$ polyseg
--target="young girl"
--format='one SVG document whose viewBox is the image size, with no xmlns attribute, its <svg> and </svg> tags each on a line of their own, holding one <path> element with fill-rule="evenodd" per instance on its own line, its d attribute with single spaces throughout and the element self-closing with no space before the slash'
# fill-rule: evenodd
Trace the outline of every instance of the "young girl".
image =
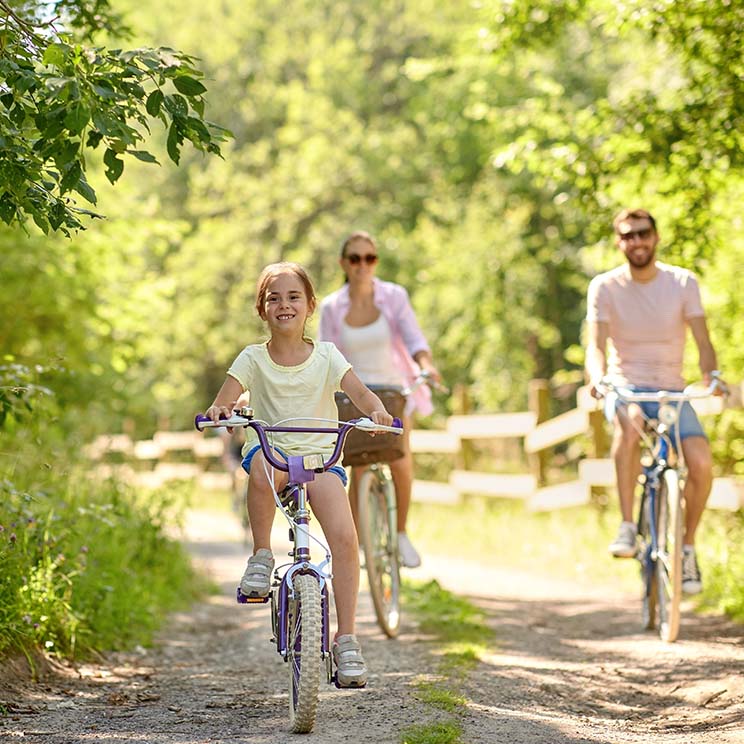
<svg viewBox="0 0 744 744">
<path fill-rule="evenodd" d="M 304 335 L 306 321 L 317 307 L 314 289 L 305 271 L 299 264 L 284 262 L 268 265 L 258 278 L 256 306 L 259 315 L 267 324 L 270 336 L 268 342 L 247 346 L 234 361 L 218 394 L 206 413 L 213 421 L 230 414 L 238 397 L 246 391 L 250 391 L 250 404 L 257 418 L 273 423 L 288 418 L 299 417 L 337 419 L 334 392 L 342 389 L 361 411 L 378 424 L 392 425 L 392 418 L 378 397 L 363 384 L 335 346 L 328 342 L 315 342 Z M 313 511 L 323 529 L 333 557 L 333 583 L 338 625 L 333 651 L 339 685 L 356 688 L 366 683 L 367 671 L 354 631 L 359 579 L 358 542 L 345 488 L 346 478 L 343 468 L 335 466 L 307 485 Z M 268 595 L 274 563 L 270 545 L 270 537 L 275 511 L 273 492 L 265 470 L 265 460 L 252 429 L 246 429 L 247 440 L 243 466 L 249 474 L 247 503 L 254 550 L 240 583 L 241 592 L 248 596 L 264 597 Z M 328 455 L 333 451 L 334 434 L 274 434 L 274 448 L 283 458 L 310 450 Z M 280 490 L 287 483 L 287 472 L 273 471 L 275 487 Z"/>
</svg>

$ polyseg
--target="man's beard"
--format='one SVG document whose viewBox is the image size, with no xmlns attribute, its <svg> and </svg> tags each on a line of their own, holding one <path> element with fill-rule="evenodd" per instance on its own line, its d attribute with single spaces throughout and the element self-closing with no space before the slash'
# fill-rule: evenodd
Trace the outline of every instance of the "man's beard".
<svg viewBox="0 0 744 744">
<path fill-rule="evenodd" d="M 627 255 L 627 259 L 631 265 L 635 268 L 640 269 L 644 268 L 650 264 L 655 258 L 655 249 L 652 249 L 641 257 L 635 258 L 634 254 Z"/>
</svg>

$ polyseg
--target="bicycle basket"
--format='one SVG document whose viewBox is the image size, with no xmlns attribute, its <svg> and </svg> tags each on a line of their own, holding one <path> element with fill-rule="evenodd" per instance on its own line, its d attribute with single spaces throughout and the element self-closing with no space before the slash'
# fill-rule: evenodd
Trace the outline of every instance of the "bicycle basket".
<svg viewBox="0 0 744 744">
<path fill-rule="evenodd" d="M 348 435 L 345 442 L 343 454 L 343 466 L 361 466 L 379 462 L 387 463 L 401 458 L 404 453 L 402 435 L 388 434 L 377 434 L 373 437 L 355 428 Z M 395 417 L 402 417 L 406 400 L 398 386 L 367 386 L 380 398 L 388 412 Z M 346 421 L 364 416 L 344 393 L 340 392 L 335 395 L 340 421 Z"/>
</svg>

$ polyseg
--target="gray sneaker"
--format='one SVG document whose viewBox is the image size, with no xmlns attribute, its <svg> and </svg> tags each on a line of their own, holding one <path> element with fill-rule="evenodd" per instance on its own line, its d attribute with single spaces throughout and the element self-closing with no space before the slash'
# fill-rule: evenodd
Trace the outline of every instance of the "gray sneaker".
<svg viewBox="0 0 744 744">
<path fill-rule="evenodd" d="M 364 687 L 367 681 L 367 669 L 362 655 L 360 646 L 354 635 L 347 634 L 336 637 L 332 647 L 333 660 L 337 668 L 336 678 L 339 687 L 347 688 Z"/>
<path fill-rule="evenodd" d="M 617 536 L 613 542 L 608 546 L 608 550 L 614 557 L 634 557 L 636 553 L 636 545 L 637 529 L 635 523 L 622 521 Z"/>
<path fill-rule="evenodd" d="M 702 583 L 700 570 L 698 565 L 694 548 L 690 547 L 683 548 L 682 563 L 682 592 L 689 595 L 699 594 L 702 590 Z"/>
<path fill-rule="evenodd" d="M 246 597 L 255 597 L 260 598 L 267 597 L 270 591 L 271 581 L 271 576 L 274 566 L 274 560 L 271 551 L 267 549 L 259 549 L 256 553 L 249 558 L 245 571 L 240 582 L 240 591 Z"/>
</svg>

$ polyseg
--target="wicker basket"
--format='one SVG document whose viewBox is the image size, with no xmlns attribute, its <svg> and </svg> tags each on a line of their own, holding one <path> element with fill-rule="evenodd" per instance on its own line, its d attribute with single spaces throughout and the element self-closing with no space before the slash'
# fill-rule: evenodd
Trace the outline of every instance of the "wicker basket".
<svg viewBox="0 0 744 744">
<path fill-rule="evenodd" d="M 348 434 L 344 447 L 343 466 L 361 466 L 379 462 L 391 462 L 402 457 L 404 453 L 402 435 L 388 434 L 378 434 L 371 436 L 365 432 L 355 429 Z M 406 400 L 398 386 L 367 386 L 380 398 L 388 412 L 395 417 L 402 417 Z M 340 421 L 346 421 L 364 416 L 344 393 L 340 392 L 335 394 Z"/>
</svg>

